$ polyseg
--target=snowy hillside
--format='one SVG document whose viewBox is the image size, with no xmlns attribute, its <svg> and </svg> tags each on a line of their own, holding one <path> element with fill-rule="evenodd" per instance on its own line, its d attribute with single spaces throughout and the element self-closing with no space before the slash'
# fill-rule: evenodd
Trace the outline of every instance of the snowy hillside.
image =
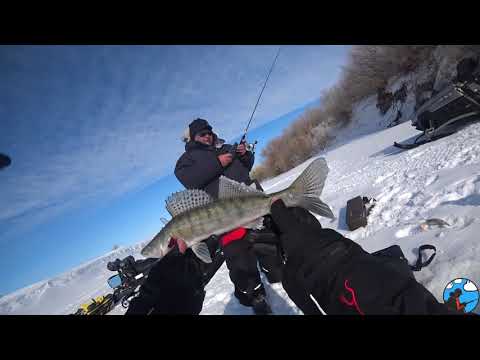
<svg viewBox="0 0 480 360">
<path fill-rule="evenodd" d="M 106 281 L 113 273 L 107 269 L 107 263 L 118 258 L 123 258 L 129 255 L 141 258 L 139 253 L 144 243 L 140 243 L 130 247 L 122 248 L 116 250 L 73 269 L 66 273 L 46 281 L 39 282 L 2 297 L 0 300 L 0 314 L 69 314 L 75 312 L 80 304 L 87 302 L 91 299 L 109 292 L 110 289 Z"/>
<path fill-rule="evenodd" d="M 320 155 L 326 157 L 330 170 L 322 198 L 332 209 L 338 220 L 331 221 L 324 218 L 319 218 L 323 226 L 335 229 L 358 243 L 368 251 L 374 251 L 399 243 L 411 264 L 416 260 L 416 249 L 423 244 L 434 244 L 438 253 L 430 266 L 414 274 L 441 302 L 444 287 L 454 278 L 465 277 L 480 285 L 480 243 L 478 235 L 480 231 L 480 123 L 475 123 L 453 135 L 408 151 L 402 151 L 392 146 L 393 141 L 407 141 L 419 134 L 408 122 L 384 130 L 385 120 L 379 116 L 372 97 L 358 106 L 352 124 L 341 132 L 332 147 Z M 105 268 L 109 260 L 131 254 L 139 258 L 140 244 L 130 248 L 118 250 L 53 279 L 39 283 L 0 298 L 0 314 L 65 314 L 73 312 L 82 302 L 108 291 L 106 280 L 112 273 Z M 240 305 L 233 295 L 233 286 L 229 279 L 227 270 L 224 264 L 206 288 L 207 293 L 202 314 L 251 314 L 251 310 Z M 349 232 L 345 223 L 345 208 L 348 199 L 360 195 L 376 198 L 378 202 L 370 214 L 368 227 Z M 268 296 L 275 314 L 301 314 L 285 293 L 281 285 L 266 285 Z M 310 160 L 296 168 L 263 184 L 268 192 L 277 191 L 289 185 L 308 164 Z M 444 228 L 422 229 L 419 223 L 428 218 L 441 218 L 451 226 Z M 117 307 L 112 313 L 121 314 L 125 310 Z"/>
</svg>

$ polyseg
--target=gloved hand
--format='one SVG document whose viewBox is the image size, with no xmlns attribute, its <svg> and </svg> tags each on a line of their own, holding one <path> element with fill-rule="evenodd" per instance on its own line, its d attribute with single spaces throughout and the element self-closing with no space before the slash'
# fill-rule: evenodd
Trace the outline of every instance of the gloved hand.
<svg viewBox="0 0 480 360">
<path fill-rule="evenodd" d="M 201 282 L 201 274 L 196 267 L 195 260 L 191 258 L 190 252 L 183 255 L 177 253 L 173 253 L 166 256 L 153 266 L 145 282 L 140 288 L 138 296 L 133 299 L 126 314 L 131 315 L 170 314 L 197 314 L 201 311 L 205 294 Z"/>
<path fill-rule="evenodd" d="M 280 236 L 280 246 L 284 253 L 285 263 L 282 284 L 288 295 L 303 312 L 307 314 L 319 313 L 310 297 L 314 290 L 318 293 L 322 288 L 328 294 L 328 284 L 336 272 L 337 265 L 349 257 L 355 256 L 355 254 L 365 252 L 357 244 L 331 229 L 323 229 L 319 221 L 308 211 L 299 207 L 287 208 L 281 199 L 271 205 L 271 215 Z"/>
<path fill-rule="evenodd" d="M 430 292 L 412 277 L 388 265 L 381 259 L 363 250 L 361 246 L 331 229 L 323 229 L 317 219 L 307 211 L 301 208 L 286 208 L 282 200 L 277 200 L 271 207 L 271 215 L 280 233 L 280 243 L 286 255 L 282 284 L 288 295 L 305 314 L 444 314 L 450 312 L 444 304 L 440 304 Z"/>
<path fill-rule="evenodd" d="M 278 254 L 280 249 L 279 236 L 278 230 L 275 225 L 273 221 L 269 215 L 264 217 L 264 228 L 261 230 L 251 230 L 246 237 L 246 239 L 251 245 L 254 249 L 255 253 L 265 256 L 272 256 Z"/>
<path fill-rule="evenodd" d="M 297 255 L 303 256 L 305 249 L 322 249 L 329 254 L 333 251 L 334 254 L 338 254 L 342 251 L 346 251 L 353 247 L 359 246 L 339 233 L 332 229 L 323 229 L 319 221 L 308 211 L 300 207 L 287 208 L 281 199 L 272 204 L 271 209 L 271 215 L 277 230 L 280 236 L 280 245 L 285 254 L 286 258 Z"/>
<path fill-rule="evenodd" d="M 182 255 L 176 248 L 168 254 L 152 267 L 145 282 L 140 288 L 139 295 L 131 301 L 127 315 L 136 314 L 184 314 L 195 315 L 201 312 L 205 295 L 204 289 L 206 285 L 223 263 L 224 259 L 219 248 L 218 238 L 211 237 L 205 241 L 211 253 L 212 263 L 207 264 L 202 261 L 189 249 Z"/>
</svg>

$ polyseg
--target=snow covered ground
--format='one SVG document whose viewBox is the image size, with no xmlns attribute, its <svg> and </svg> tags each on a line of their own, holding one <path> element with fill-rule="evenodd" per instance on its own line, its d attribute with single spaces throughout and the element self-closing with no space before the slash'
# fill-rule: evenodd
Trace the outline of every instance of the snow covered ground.
<svg viewBox="0 0 480 360">
<path fill-rule="evenodd" d="M 465 276 L 480 286 L 480 123 L 473 124 L 455 134 L 408 151 L 403 151 L 392 146 L 393 141 L 406 141 L 419 134 L 408 121 L 392 128 L 384 129 L 386 119 L 379 116 L 372 98 L 358 105 L 353 123 L 341 131 L 336 142 L 330 148 L 319 155 L 326 158 L 330 169 L 322 198 L 332 209 L 338 219 L 332 221 L 324 218 L 319 218 L 323 226 L 335 229 L 358 243 L 368 251 L 375 251 L 398 243 L 411 263 L 416 262 L 416 249 L 423 244 L 436 245 L 437 254 L 430 266 L 414 274 L 441 302 L 444 288 L 453 279 Z M 48 281 L 41 282 L 0 298 L 0 314 L 66 314 L 74 312 L 80 304 L 95 296 L 108 292 L 107 279 L 112 273 L 106 269 L 106 262 L 132 254 L 138 259 L 142 243 L 134 246 L 117 250 Z M 224 264 L 205 289 L 207 293 L 202 314 L 251 314 L 251 310 L 240 305 L 233 295 L 233 287 Z M 373 197 L 377 202 L 369 217 L 369 223 L 366 227 L 349 232 L 345 222 L 345 211 L 347 200 L 358 195 Z M 265 281 L 268 296 L 275 314 L 302 314 L 288 297 L 280 284 L 270 285 Z M 267 192 L 277 191 L 289 185 L 308 164 L 310 160 L 296 168 L 264 183 Z M 420 222 L 430 218 L 444 219 L 450 226 L 443 228 L 421 229 Z M 125 310 L 119 306 L 111 314 L 122 314 Z M 409 114 L 407 102 L 404 114 Z M 475 311 L 480 312 L 480 304 Z"/>
<path fill-rule="evenodd" d="M 130 247 L 118 249 L 73 269 L 70 271 L 46 281 L 39 282 L 4 296 L 0 300 L 0 314 L 70 314 L 76 311 L 81 304 L 88 302 L 93 298 L 107 293 L 111 290 L 107 283 L 107 279 L 115 274 L 107 269 L 107 263 L 118 258 L 123 258 L 129 255 L 142 258 L 139 253 L 144 243 L 140 243 Z"/>
</svg>

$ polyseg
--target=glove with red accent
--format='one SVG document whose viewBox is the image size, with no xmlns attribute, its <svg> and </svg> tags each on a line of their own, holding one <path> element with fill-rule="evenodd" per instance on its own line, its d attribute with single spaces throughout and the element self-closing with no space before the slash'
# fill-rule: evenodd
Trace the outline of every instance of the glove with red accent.
<svg viewBox="0 0 480 360">
<path fill-rule="evenodd" d="M 450 312 L 444 304 L 439 303 L 429 291 L 408 274 L 387 263 L 381 257 L 372 255 L 365 251 L 357 244 L 331 229 L 323 229 L 317 219 L 306 210 L 299 208 L 287 208 L 280 199 L 271 206 L 271 215 L 280 233 L 280 243 L 286 255 L 286 263 L 283 276 L 283 285 L 289 296 L 305 314 L 446 314 Z"/>
<path fill-rule="evenodd" d="M 364 252 L 359 245 L 344 237 L 339 233 L 331 229 L 323 229 L 319 221 L 308 211 L 299 207 L 287 208 L 281 199 L 272 204 L 271 211 L 272 218 L 280 235 L 280 245 L 284 252 L 285 262 L 282 284 L 289 296 L 305 314 L 317 314 L 321 312 L 311 299 L 310 295 L 315 292 L 316 295 L 326 299 L 330 296 L 329 287 L 334 276 L 338 265 L 347 258 Z"/>
</svg>

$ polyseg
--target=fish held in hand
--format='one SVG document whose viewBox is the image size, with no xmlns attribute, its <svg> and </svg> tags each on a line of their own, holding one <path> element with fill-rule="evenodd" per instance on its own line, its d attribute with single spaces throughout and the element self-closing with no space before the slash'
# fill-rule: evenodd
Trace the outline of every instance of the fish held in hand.
<svg viewBox="0 0 480 360">
<path fill-rule="evenodd" d="M 187 190 L 175 193 L 166 200 L 166 208 L 173 217 L 152 240 L 142 249 L 141 254 L 147 257 L 162 258 L 177 244 L 182 251 L 190 247 L 197 257 L 207 263 L 212 262 L 208 246 L 202 241 L 213 235 L 220 235 L 239 227 L 258 228 L 263 224 L 263 216 L 270 214 L 271 203 L 281 198 L 287 207 L 299 206 L 311 211 L 315 214 L 333 219 L 335 218 L 329 206 L 319 199 L 329 170 L 325 158 L 318 158 L 311 162 L 296 180 L 286 189 L 272 194 L 268 194 L 241 183 L 236 182 L 223 176 L 220 177 L 218 199 L 213 198 L 202 190 Z"/>
</svg>

